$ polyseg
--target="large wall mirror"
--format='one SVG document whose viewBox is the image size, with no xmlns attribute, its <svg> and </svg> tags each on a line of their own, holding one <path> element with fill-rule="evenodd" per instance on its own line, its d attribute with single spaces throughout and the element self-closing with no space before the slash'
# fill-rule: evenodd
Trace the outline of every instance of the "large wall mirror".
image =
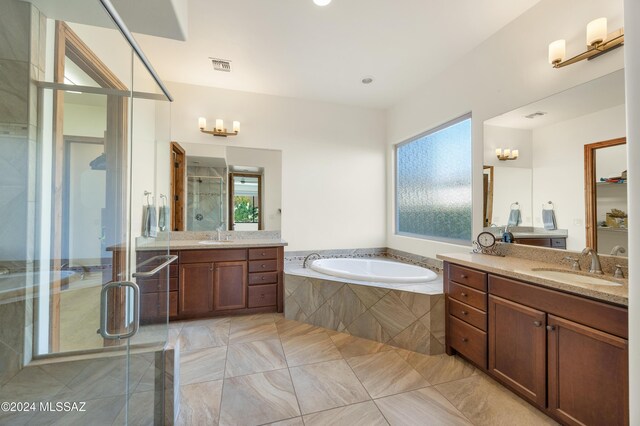
<svg viewBox="0 0 640 426">
<path fill-rule="evenodd" d="M 260 230 L 277 231 L 281 230 L 282 155 L 281 151 L 249 148 L 173 142 L 171 148 L 173 171 L 171 178 L 172 226 L 173 231 L 212 231 L 219 230 L 256 231 Z"/>
<path fill-rule="evenodd" d="M 493 118 L 484 122 L 484 227 L 499 236 L 507 225 L 519 243 L 575 250 L 592 247 L 602 254 L 628 255 L 627 220 L 628 212 L 626 174 L 627 169 L 624 70 L 621 70 Z"/>
</svg>

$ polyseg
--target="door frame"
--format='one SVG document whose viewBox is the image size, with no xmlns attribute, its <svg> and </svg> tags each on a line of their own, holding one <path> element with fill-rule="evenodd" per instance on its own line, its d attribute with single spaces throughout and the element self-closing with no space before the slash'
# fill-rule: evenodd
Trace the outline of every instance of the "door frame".
<svg viewBox="0 0 640 426">
<path fill-rule="evenodd" d="M 113 194 L 110 212 L 106 216 L 111 217 L 116 224 L 119 218 L 125 218 L 127 210 L 127 167 L 116 167 L 127 163 L 128 153 L 128 102 L 125 97 L 116 95 L 107 95 L 107 126 L 104 142 L 107 161 L 111 164 L 106 168 L 118 173 L 107 173 L 107 194 Z M 52 197 L 51 270 L 58 270 L 63 267 L 63 219 L 65 215 L 64 196 L 64 188 L 66 164 L 64 125 L 64 90 L 53 90 L 53 154 L 54 166 L 52 180 Z M 54 82 L 64 84 L 65 58 L 69 57 L 73 62 L 102 87 L 128 91 L 127 86 L 117 77 L 64 21 L 55 21 L 54 69 Z M 60 351 L 60 282 L 53 282 L 50 289 L 49 310 L 49 353 Z M 124 315 L 125 302 L 124 293 L 119 295 L 112 291 L 114 299 L 110 304 L 112 311 L 110 317 L 112 330 L 116 330 L 117 319 Z M 113 261 L 113 268 L 118 264 L 121 271 L 113 271 L 113 276 L 118 276 L 126 266 L 126 251 L 122 251 L 121 258 Z M 126 227 L 117 231 L 126 239 Z M 115 341 L 105 341 L 105 346 L 113 345 Z M 35 337 L 33 345 L 37 342 Z"/>
<path fill-rule="evenodd" d="M 596 151 L 599 149 L 621 145 L 628 143 L 625 137 L 584 145 L 585 194 L 585 217 L 586 239 L 586 246 L 597 251 L 597 214 L 596 159 Z"/>
<path fill-rule="evenodd" d="M 234 228 L 234 177 L 249 177 L 258 179 L 258 207 L 259 211 L 258 230 L 263 230 L 263 213 L 262 180 L 262 174 L 256 173 L 248 173 L 244 172 L 240 173 L 232 172 L 229 175 L 229 184 L 228 182 L 229 190 L 229 196 L 228 229 L 233 232 Z"/>
<path fill-rule="evenodd" d="M 186 169 L 186 152 L 182 146 L 177 142 L 171 142 L 170 147 L 170 179 L 171 213 L 171 227 L 172 231 L 185 231 L 185 191 Z"/>
</svg>

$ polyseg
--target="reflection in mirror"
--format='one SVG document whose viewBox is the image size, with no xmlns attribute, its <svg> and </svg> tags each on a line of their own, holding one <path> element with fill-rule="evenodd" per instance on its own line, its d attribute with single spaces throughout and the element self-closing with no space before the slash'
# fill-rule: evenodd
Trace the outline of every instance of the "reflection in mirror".
<svg viewBox="0 0 640 426">
<path fill-rule="evenodd" d="M 172 188 L 174 207 L 172 214 L 173 229 L 177 231 L 206 231 L 225 230 L 248 231 L 260 230 L 277 231 L 281 229 L 281 195 L 282 151 L 187 143 L 172 143 L 171 152 L 173 165 Z M 180 167 L 184 163 L 186 167 Z"/>
<path fill-rule="evenodd" d="M 485 208 L 485 212 L 492 211 L 491 221 L 484 215 L 485 226 L 499 237 L 508 223 L 517 243 L 575 250 L 579 251 L 588 246 L 596 248 L 600 253 L 609 254 L 615 249 L 620 256 L 627 248 L 626 238 L 610 237 L 626 235 L 626 185 L 617 182 L 626 182 L 626 152 L 624 145 L 605 149 L 601 142 L 624 138 L 626 130 L 624 96 L 624 70 L 621 70 L 488 120 L 484 124 L 484 155 L 485 175 L 489 167 L 493 167 L 493 204 Z M 497 158 L 497 149 L 518 151 L 517 159 Z M 586 156 L 587 146 L 600 147 L 594 153 L 591 167 Z M 590 170 L 593 175 L 585 183 L 585 178 Z M 488 204 L 488 188 L 483 197 Z M 514 213 L 515 209 L 519 210 L 519 220 Z"/>
<path fill-rule="evenodd" d="M 483 213 L 484 227 L 490 227 L 495 224 L 493 224 L 493 203 L 494 181 L 494 166 L 484 166 L 483 171 Z"/>
</svg>

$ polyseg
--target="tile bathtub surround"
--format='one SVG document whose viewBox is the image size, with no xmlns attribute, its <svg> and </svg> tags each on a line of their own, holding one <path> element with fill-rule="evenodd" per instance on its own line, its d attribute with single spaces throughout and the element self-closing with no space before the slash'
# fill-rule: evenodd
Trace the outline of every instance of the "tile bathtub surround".
<svg viewBox="0 0 640 426">
<path fill-rule="evenodd" d="M 431 355 L 443 353 L 445 340 L 444 319 L 444 294 L 429 295 L 333 281 L 295 275 L 285 274 L 285 318 L 375 341 L 380 343 Z"/>
<path fill-rule="evenodd" d="M 481 425 L 498 424 L 556 424 L 460 358 L 443 355 L 425 355 L 284 318 L 276 313 L 231 318 L 227 334 L 237 330 L 256 339 L 248 342 L 234 343 L 228 335 L 226 344 L 217 346 L 221 340 L 211 340 L 212 347 L 199 349 L 226 349 L 227 358 L 198 364 L 200 375 L 211 380 L 181 385 L 181 408 L 176 424 L 262 425 L 268 424 L 286 426 L 319 425 L 397 425 L 420 424 Z M 216 328 L 206 320 L 172 323 L 173 329 L 178 331 L 177 346 L 182 344 L 181 335 L 193 327 Z M 323 356 L 309 357 L 302 352 L 308 344 Z M 222 378 L 217 378 L 221 368 L 226 372 Z M 265 329 L 276 329 L 275 337 Z"/>
</svg>

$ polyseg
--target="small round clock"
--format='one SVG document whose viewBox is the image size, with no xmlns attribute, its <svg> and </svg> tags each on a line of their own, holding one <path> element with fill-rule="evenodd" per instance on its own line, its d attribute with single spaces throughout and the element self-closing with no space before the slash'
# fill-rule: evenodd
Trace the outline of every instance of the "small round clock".
<svg viewBox="0 0 640 426">
<path fill-rule="evenodd" d="M 483 232 L 478 235 L 477 240 L 478 244 L 481 248 L 486 249 L 493 247 L 496 243 L 496 239 L 495 235 L 489 232 Z"/>
</svg>

